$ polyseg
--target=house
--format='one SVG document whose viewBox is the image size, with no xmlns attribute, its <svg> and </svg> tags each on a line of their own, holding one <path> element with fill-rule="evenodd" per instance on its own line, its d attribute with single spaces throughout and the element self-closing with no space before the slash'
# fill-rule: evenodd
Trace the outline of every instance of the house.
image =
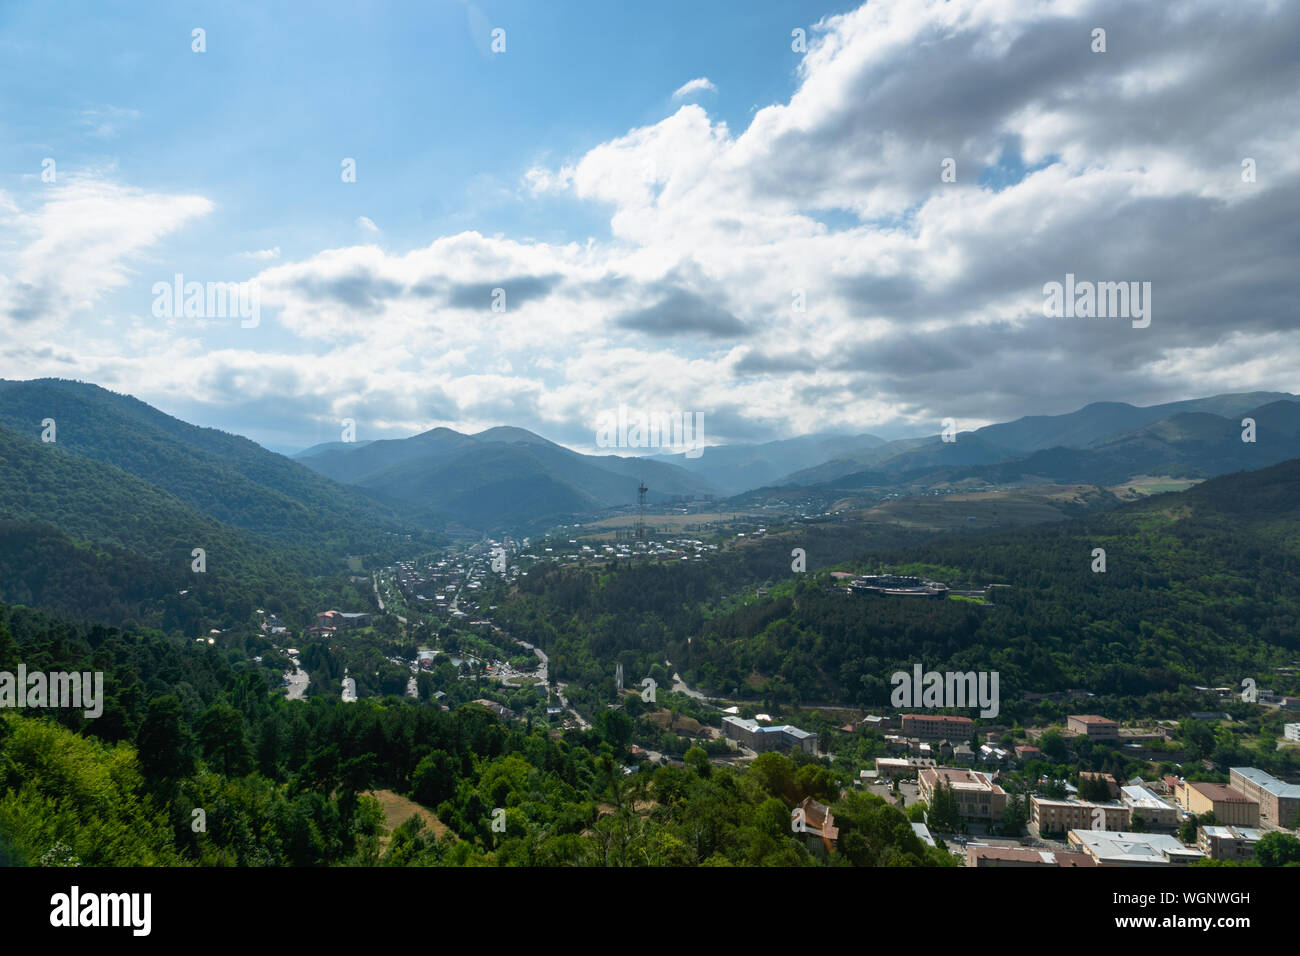
<svg viewBox="0 0 1300 956">
<path fill-rule="evenodd" d="M 838 828 L 834 826 L 834 819 L 829 807 L 810 797 L 805 797 L 792 813 L 792 824 L 796 832 L 807 834 L 809 839 L 820 840 L 825 850 L 830 851 L 838 837 Z"/>
<path fill-rule="evenodd" d="M 1039 747 L 1029 745 L 1020 745 L 1013 748 L 1018 761 L 1023 764 L 1035 760 L 1042 760 L 1042 753 Z"/>
<path fill-rule="evenodd" d="M 498 703 L 487 699 L 477 699 L 472 702 L 490 710 L 502 720 L 513 719 L 517 716 L 513 711 Z"/>
</svg>

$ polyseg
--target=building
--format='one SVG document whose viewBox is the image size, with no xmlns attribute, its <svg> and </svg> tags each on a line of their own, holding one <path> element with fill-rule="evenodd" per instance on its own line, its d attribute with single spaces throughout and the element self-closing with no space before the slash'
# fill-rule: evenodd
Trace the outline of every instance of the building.
<svg viewBox="0 0 1300 956">
<path fill-rule="evenodd" d="M 924 823 L 912 822 L 911 826 L 914 832 L 922 842 L 931 847 L 938 847 L 927 825 Z"/>
<path fill-rule="evenodd" d="M 972 867 L 1094 867 L 1098 865 L 1096 860 L 1086 853 L 1073 851 L 1050 851 L 1019 847 L 1007 847 L 980 845 L 967 845 L 965 866 Z"/>
<path fill-rule="evenodd" d="M 914 757 L 899 758 L 889 757 L 879 757 L 874 760 L 878 778 L 891 780 L 896 779 L 915 779 L 922 768 L 934 768 L 937 764 L 932 758 Z"/>
<path fill-rule="evenodd" d="M 1300 722 L 1295 723 L 1289 723 L 1284 725 L 1284 738 L 1287 740 L 1300 742 Z"/>
<path fill-rule="evenodd" d="M 1182 815 L 1177 808 L 1166 802 L 1146 787 L 1138 785 L 1130 785 L 1121 788 L 1120 799 L 1123 804 L 1129 807 L 1133 818 L 1140 817 L 1148 827 L 1156 829 L 1177 829 Z"/>
<path fill-rule="evenodd" d="M 914 576 L 884 574 L 886 575 L 871 575 L 854 578 L 848 585 L 853 592 L 903 596 L 945 598 L 949 592 L 946 584 Z"/>
<path fill-rule="evenodd" d="M 1259 824 L 1260 806 L 1258 801 L 1231 787 L 1223 784 L 1183 780 L 1179 782 L 1176 799 L 1189 813 L 1196 815 L 1212 812 L 1220 825 L 1255 827 Z"/>
<path fill-rule="evenodd" d="M 1253 859 L 1255 847 L 1261 835 L 1258 830 L 1249 827 L 1217 826 L 1200 826 L 1197 833 L 1197 844 L 1203 853 L 1212 859 L 1241 862 Z"/>
<path fill-rule="evenodd" d="M 325 629 L 332 628 L 341 628 L 362 627 L 370 625 L 370 614 L 362 612 L 341 612 L 335 609 L 316 614 L 317 627 Z"/>
<path fill-rule="evenodd" d="M 503 720 L 513 719 L 517 716 L 512 710 L 494 701 L 487 699 L 477 699 L 472 702 L 491 710 L 499 718 Z"/>
<path fill-rule="evenodd" d="M 1254 768 L 1236 767 L 1230 769 L 1230 787 L 1258 801 L 1260 821 L 1284 828 L 1290 828 L 1300 809 L 1300 785 L 1286 783 L 1267 773 Z"/>
<path fill-rule="evenodd" d="M 918 775 L 920 798 L 933 807 L 934 792 L 941 783 L 951 789 L 956 798 L 960 817 L 969 820 L 1001 820 L 1006 807 L 1007 795 L 1003 789 L 992 782 L 986 774 L 962 768 L 933 767 L 921 770 Z"/>
<path fill-rule="evenodd" d="M 1119 741 L 1119 722 L 1096 715 L 1068 715 L 1067 720 L 1067 730 L 1073 733 L 1085 736 L 1092 740 L 1110 740 Z"/>
<path fill-rule="evenodd" d="M 1042 753 L 1040 748 L 1032 745 L 1019 745 L 1014 748 L 1017 759 L 1023 764 L 1032 761 L 1042 759 Z"/>
<path fill-rule="evenodd" d="M 1205 856 L 1200 850 L 1186 847 L 1173 836 L 1166 834 L 1137 833 L 1084 829 L 1071 829 L 1068 835 L 1069 845 L 1092 857 L 1098 866 L 1155 867 L 1185 865 Z"/>
<path fill-rule="evenodd" d="M 797 749 L 814 755 L 817 751 L 818 735 L 789 725 L 761 726 L 755 720 L 726 715 L 721 722 L 724 736 L 758 753 L 773 751 L 789 752 Z"/>
<path fill-rule="evenodd" d="M 1074 800 L 1053 799 L 1034 795 L 1030 797 L 1030 812 L 1029 829 L 1039 836 L 1066 832 L 1077 829 L 1092 829 L 1096 821 L 1103 825 L 1097 829 L 1109 831 L 1122 831 L 1131 825 L 1131 808 L 1116 800 L 1103 803 Z"/>
<path fill-rule="evenodd" d="M 833 843 L 838 837 L 838 828 L 834 826 L 834 819 L 829 807 L 810 797 L 805 797 L 792 813 L 792 820 L 797 832 L 805 834 L 811 839 L 820 841 L 826 850 L 833 850 Z"/>
<path fill-rule="evenodd" d="M 1112 800 L 1120 798 L 1120 787 L 1112 774 L 1083 771 L 1078 774 L 1080 780 L 1099 780 L 1106 785 L 1109 797 Z"/>
<path fill-rule="evenodd" d="M 901 719 L 903 735 L 909 737 L 915 737 L 922 741 L 935 742 L 946 739 L 968 741 L 972 739 L 973 731 L 973 721 L 970 717 L 920 714 L 904 714 Z"/>
</svg>

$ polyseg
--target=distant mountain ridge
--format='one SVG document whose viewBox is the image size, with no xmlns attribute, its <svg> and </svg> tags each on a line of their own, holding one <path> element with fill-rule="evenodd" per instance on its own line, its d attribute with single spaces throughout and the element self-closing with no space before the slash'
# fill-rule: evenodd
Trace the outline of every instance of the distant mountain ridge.
<svg viewBox="0 0 1300 956">
<path fill-rule="evenodd" d="M 635 506 L 640 481 L 649 487 L 648 499 L 659 504 L 676 496 L 694 497 L 717 494 L 716 486 L 675 465 L 654 458 L 584 455 L 570 450 L 522 428 L 499 426 L 470 436 L 442 426 L 404 439 L 379 440 L 363 444 L 308 448 L 295 459 L 334 481 L 352 484 L 388 500 L 420 505 L 485 532 L 542 525 L 611 508 Z"/>
<path fill-rule="evenodd" d="M 945 442 L 937 435 L 919 439 L 907 439 L 867 448 L 786 475 L 771 484 L 782 486 L 809 486 L 842 483 L 842 479 L 875 471 L 882 476 L 900 476 L 940 467 L 996 465 L 1052 449 L 1095 449 L 1143 427 L 1183 414 L 1208 414 L 1219 418 L 1241 416 L 1261 407 L 1279 403 L 1300 403 L 1300 396 L 1279 392 L 1252 392 L 1221 395 L 1144 407 L 1112 402 L 1092 403 L 1076 411 L 1057 416 L 1026 416 L 1008 423 L 1000 423 L 957 434 L 954 442 Z"/>
<path fill-rule="evenodd" d="M 919 492 L 938 487 L 998 487 L 1064 484 L 1118 485 L 1140 474 L 1199 479 L 1263 468 L 1300 456 L 1300 401 L 1280 400 L 1225 416 L 1187 410 L 1081 448 L 1056 446 L 986 463 L 966 463 L 991 447 L 974 439 L 975 455 L 954 455 L 952 463 L 942 464 L 942 450 L 908 457 L 905 462 L 889 461 L 881 467 L 840 475 L 816 487 L 839 490 L 885 488 Z M 1255 422 L 1255 441 L 1243 441 L 1245 417 Z M 966 438 L 960 436 L 947 446 L 955 450 Z"/>
</svg>

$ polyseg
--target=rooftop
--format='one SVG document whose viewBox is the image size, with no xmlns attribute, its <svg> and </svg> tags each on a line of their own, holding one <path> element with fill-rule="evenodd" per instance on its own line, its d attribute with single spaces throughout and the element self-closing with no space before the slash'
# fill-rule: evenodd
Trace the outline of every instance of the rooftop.
<svg viewBox="0 0 1300 956">
<path fill-rule="evenodd" d="M 1288 799 L 1300 799 L 1300 785 L 1287 783 L 1263 771 L 1250 767 L 1235 767 L 1230 770 L 1261 787 L 1265 791 L 1276 797 Z"/>
<path fill-rule="evenodd" d="M 1197 781 L 1186 781 L 1184 785 L 1195 790 L 1207 799 L 1217 802 L 1244 803 L 1253 803 L 1252 799 L 1226 785 L 1217 783 Z"/>
<path fill-rule="evenodd" d="M 1197 850 L 1186 847 L 1171 835 L 1114 831 L 1073 829 L 1069 834 L 1070 842 L 1085 847 L 1101 862 L 1116 864 L 1158 865 L 1173 862 L 1186 862 L 1203 858 L 1204 854 Z"/>
</svg>

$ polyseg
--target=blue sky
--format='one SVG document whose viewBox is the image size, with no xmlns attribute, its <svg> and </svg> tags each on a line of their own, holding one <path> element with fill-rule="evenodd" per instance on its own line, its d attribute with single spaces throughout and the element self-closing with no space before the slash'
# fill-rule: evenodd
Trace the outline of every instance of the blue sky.
<svg viewBox="0 0 1300 956">
<path fill-rule="evenodd" d="M 609 236 L 608 211 L 569 202 L 522 202 L 519 179 L 532 164 L 569 157 L 674 110 L 673 91 L 692 78 L 708 75 L 719 89 L 700 97 L 714 117 L 742 129 L 756 106 L 790 97 L 799 57 L 790 50 L 789 30 L 840 9 L 824 3 L 762 2 L 739 4 L 467 3 L 426 1 L 415 3 L 133 3 L 128 18 L 119 4 L 6 4 L 0 14 L 5 131 L 0 159 L 11 178 L 30 171 L 34 151 L 54 156 L 65 167 L 112 166 L 123 180 L 173 192 L 200 189 L 218 208 L 170 249 L 204 269 L 219 266 L 223 240 L 231 252 L 279 245 L 286 258 L 357 240 L 356 218 L 364 215 L 381 225 L 393 246 L 425 244 L 431 236 L 471 229 L 558 241 Z M 354 186 L 340 188 L 340 161 L 355 157 L 360 173 Z M 506 54 L 490 53 L 490 31 L 506 29 Z M 192 28 L 206 30 L 206 54 L 191 52 Z"/>
<path fill-rule="evenodd" d="M 1295 7 L 1261 0 L 1164 8 L 1109 2 L 658 3 L 446 3 L 3 4 L 0 8 L 0 378 L 75 377 L 133 394 L 187 420 L 246 434 L 276 449 L 336 439 L 342 417 L 355 418 L 360 438 L 396 437 L 443 424 L 469 431 L 510 423 L 589 451 L 598 415 L 617 406 L 703 412 L 711 441 L 752 441 L 820 431 L 927 434 L 948 416 L 964 427 L 1108 399 L 1144 404 L 1224 391 L 1299 390 L 1293 306 L 1300 76 L 1284 41 L 1298 25 Z M 1157 311 L 1150 328 L 1044 319 L 1041 288 L 1070 272 L 1094 280 L 1152 281 Z M 198 282 L 258 282 L 260 323 L 151 314 L 152 286 L 179 273 Z M 506 289 L 506 312 L 490 310 L 487 291 Z M 1097 25 L 1107 28 L 1108 50 L 1089 49 Z M 807 31 L 807 53 L 791 50 L 792 29 Z M 340 180 L 343 159 L 356 159 L 356 183 Z M 944 159 L 955 158 L 957 182 L 940 181 Z M 191 51 L 193 28 L 205 30 L 206 53 Z M 1257 162 L 1258 179 L 1242 181 L 1242 158 Z M 505 29 L 505 52 L 491 51 L 493 28 Z M 41 181 L 44 159 L 56 161 L 56 181 Z"/>
</svg>

